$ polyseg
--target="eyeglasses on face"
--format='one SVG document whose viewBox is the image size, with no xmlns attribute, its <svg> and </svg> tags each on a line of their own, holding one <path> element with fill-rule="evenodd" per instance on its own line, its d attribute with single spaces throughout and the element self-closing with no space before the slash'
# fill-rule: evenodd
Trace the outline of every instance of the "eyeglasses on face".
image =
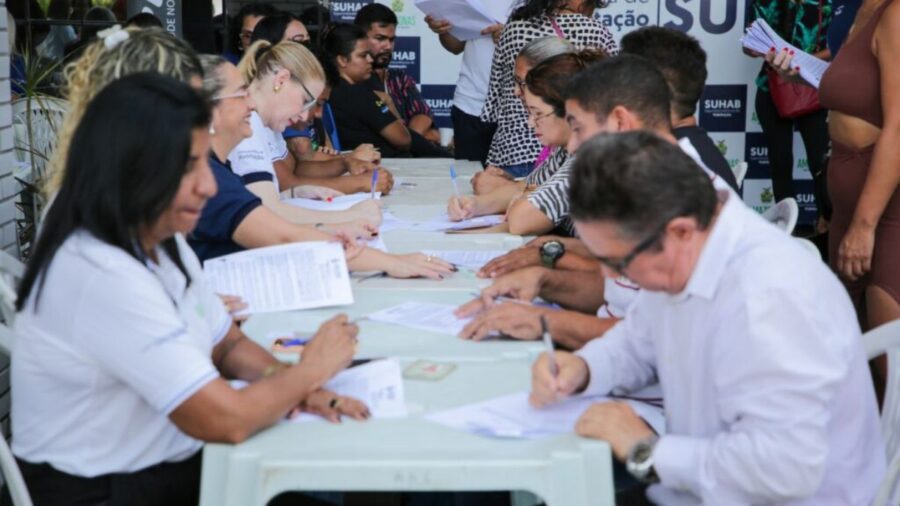
<svg viewBox="0 0 900 506">
<path fill-rule="evenodd" d="M 596 259 L 609 268 L 621 275 L 626 275 L 625 271 L 636 258 L 638 256 L 659 242 L 665 230 L 665 226 L 658 230 L 640 242 L 627 254 L 621 257 L 606 257 L 598 256 Z"/>
</svg>

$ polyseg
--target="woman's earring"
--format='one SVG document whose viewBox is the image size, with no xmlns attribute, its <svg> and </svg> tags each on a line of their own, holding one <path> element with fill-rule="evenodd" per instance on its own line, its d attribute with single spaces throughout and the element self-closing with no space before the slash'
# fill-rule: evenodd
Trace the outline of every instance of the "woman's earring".
<svg viewBox="0 0 900 506">
<path fill-rule="evenodd" d="M 213 125 L 211 124 L 210 123 L 209 130 L 209 134 L 211 135 L 215 135 L 216 133 L 216 131 Z"/>
<path fill-rule="evenodd" d="M 280 91 L 281 87 L 280 85 L 275 85 L 274 88 L 273 88 L 276 93 Z"/>
</svg>

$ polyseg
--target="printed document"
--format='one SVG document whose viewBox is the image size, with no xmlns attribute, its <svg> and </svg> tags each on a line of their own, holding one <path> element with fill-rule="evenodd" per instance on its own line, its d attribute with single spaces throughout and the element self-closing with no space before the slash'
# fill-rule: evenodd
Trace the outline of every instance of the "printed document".
<svg viewBox="0 0 900 506">
<path fill-rule="evenodd" d="M 800 67 L 799 74 L 803 79 L 815 88 L 819 87 L 822 76 L 830 65 L 827 61 L 818 58 L 790 44 L 777 34 L 765 20 L 757 19 L 750 26 L 741 40 L 743 47 L 750 49 L 759 53 L 768 53 L 773 46 L 777 52 L 786 48 L 795 52 L 792 65 Z"/>
<path fill-rule="evenodd" d="M 220 294 L 239 295 L 248 305 L 246 314 L 294 310 L 353 304 L 353 298 L 348 270 L 342 247 L 339 243 L 327 242 L 298 242 L 289 244 L 248 250 L 208 260 L 204 264 L 204 270 L 213 290 Z"/>
<path fill-rule="evenodd" d="M 437 333 L 457 335 L 472 318 L 458 319 L 454 313 L 457 306 L 445 304 L 408 302 L 367 315 L 369 320 L 398 325 Z"/>
<path fill-rule="evenodd" d="M 451 221 L 447 213 L 443 213 L 428 221 L 415 223 L 410 226 L 409 230 L 422 231 L 445 231 L 452 230 L 456 231 L 488 227 L 498 225 L 504 222 L 504 216 L 499 214 L 482 216 L 456 222 Z"/>
<path fill-rule="evenodd" d="M 432 255 L 459 267 L 463 267 L 475 270 L 479 269 L 492 260 L 507 253 L 507 250 L 424 250 L 422 253 L 426 255 Z"/>
<path fill-rule="evenodd" d="M 528 402 L 528 392 L 521 392 L 428 415 L 425 419 L 453 428 L 491 437 L 531 439 L 535 439 L 573 432 L 578 419 L 592 404 L 616 400 L 601 396 L 575 396 L 562 402 L 540 409 L 532 407 Z M 644 420 L 660 434 L 664 434 L 665 422 L 661 408 L 638 401 L 626 400 Z"/>
<path fill-rule="evenodd" d="M 382 359 L 346 369 L 338 374 L 326 384 L 323 388 L 340 395 L 354 398 L 366 404 L 373 418 L 402 418 L 409 415 L 406 407 L 401 365 L 396 359 Z M 321 420 L 320 416 L 304 413 L 290 420 L 292 422 L 301 422 L 313 420 Z"/>
<path fill-rule="evenodd" d="M 450 21 L 452 25 L 451 35 L 462 41 L 466 41 L 483 37 L 481 31 L 491 25 L 498 23 L 506 23 L 510 13 L 513 0 L 415 0 L 416 7 L 423 12 L 437 19 Z"/>
<path fill-rule="evenodd" d="M 304 198 L 297 198 L 285 199 L 284 202 L 299 207 L 313 210 L 328 211 L 341 211 L 346 210 L 359 203 L 371 199 L 371 193 L 367 192 L 356 193 L 334 197 L 329 201 Z M 380 199 L 382 192 L 375 192 L 376 199 Z"/>
</svg>

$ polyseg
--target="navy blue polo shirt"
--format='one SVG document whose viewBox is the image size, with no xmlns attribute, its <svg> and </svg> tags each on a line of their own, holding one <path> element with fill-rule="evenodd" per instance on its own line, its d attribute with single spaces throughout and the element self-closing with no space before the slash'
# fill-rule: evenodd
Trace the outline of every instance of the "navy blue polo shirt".
<svg viewBox="0 0 900 506">
<path fill-rule="evenodd" d="M 231 170 L 230 162 L 223 163 L 211 152 L 209 162 L 218 187 L 217 194 L 206 203 L 196 229 L 189 235 L 188 242 L 201 261 L 244 250 L 244 248 L 232 240 L 235 230 L 248 214 L 262 204 L 261 200 L 246 188 L 240 177 Z"/>
</svg>

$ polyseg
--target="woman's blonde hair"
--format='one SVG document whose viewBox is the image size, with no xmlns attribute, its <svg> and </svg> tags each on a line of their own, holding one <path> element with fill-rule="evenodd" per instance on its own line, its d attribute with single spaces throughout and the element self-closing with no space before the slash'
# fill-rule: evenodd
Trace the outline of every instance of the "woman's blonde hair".
<svg viewBox="0 0 900 506">
<path fill-rule="evenodd" d="M 64 72 L 66 84 L 64 94 L 69 103 L 68 112 L 63 122 L 50 166 L 50 177 L 44 191 L 48 196 L 55 193 L 62 181 L 71 138 L 89 103 L 105 86 L 126 75 L 147 71 L 157 72 L 188 83 L 193 76 L 202 77 L 202 68 L 197 56 L 188 43 L 159 28 L 127 28 L 128 38 L 108 49 L 105 40 L 101 38 L 89 45 L 79 59 L 67 65 Z"/>
<path fill-rule="evenodd" d="M 273 74 L 285 68 L 295 79 L 325 81 L 324 71 L 317 59 L 307 48 L 300 44 L 292 41 L 283 41 L 273 45 L 265 40 L 260 40 L 253 43 L 246 51 L 238 66 L 240 72 L 245 82 L 249 83 L 267 74 Z"/>
</svg>

